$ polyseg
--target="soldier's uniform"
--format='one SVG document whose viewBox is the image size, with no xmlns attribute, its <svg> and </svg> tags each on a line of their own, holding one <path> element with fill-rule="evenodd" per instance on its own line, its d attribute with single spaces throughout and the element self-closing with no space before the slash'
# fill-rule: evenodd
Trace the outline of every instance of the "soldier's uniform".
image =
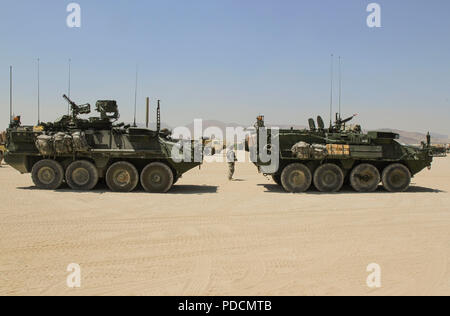
<svg viewBox="0 0 450 316">
<path fill-rule="evenodd" d="M 229 171 L 228 175 L 228 179 L 231 181 L 235 172 L 235 163 L 237 160 L 235 152 L 233 150 L 229 150 L 227 154 L 227 160 Z"/>
</svg>

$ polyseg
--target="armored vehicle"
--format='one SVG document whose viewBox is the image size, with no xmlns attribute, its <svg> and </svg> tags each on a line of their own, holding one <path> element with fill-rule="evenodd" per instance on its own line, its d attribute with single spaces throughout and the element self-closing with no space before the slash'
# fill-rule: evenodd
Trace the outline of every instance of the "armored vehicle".
<svg viewBox="0 0 450 316">
<path fill-rule="evenodd" d="M 432 146 L 432 150 L 434 157 L 447 157 L 448 150 L 447 145 L 439 144 L 438 145 L 434 145 Z"/>
<path fill-rule="evenodd" d="M 359 125 L 347 125 L 354 118 L 341 119 L 340 115 L 336 115 L 336 122 L 326 129 L 323 119 L 319 116 L 316 123 L 313 119 L 309 119 L 309 130 L 266 128 L 263 115 L 258 117 L 253 135 L 247 139 L 247 148 L 251 153 L 252 160 L 258 168 L 260 172 L 267 176 L 272 176 L 274 181 L 289 192 L 306 192 L 313 184 L 320 192 L 339 192 L 345 183 L 349 183 L 357 192 L 371 192 L 376 190 L 381 182 L 386 190 L 392 192 L 399 192 L 407 190 L 410 186 L 411 178 L 425 168 L 431 168 L 433 157 L 430 137 L 419 146 L 407 146 L 398 142 L 399 135 L 394 133 L 372 131 L 365 134 Z M 262 152 L 268 159 L 262 159 Z"/>
<path fill-rule="evenodd" d="M 191 157 L 200 157 L 200 159 L 190 161 L 173 159 L 172 149 L 180 144 L 178 140 L 172 139 L 170 131 L 161 129 L 160 114 L 160 106 L 158 101 L 157 129 L 153 130 L 114 123 L 120 118 L 116 101 L 97 101 L 96 110 L 101 115 L 87 119 L 79 118 L 83 114 L 90 114 L 91 105 L 77 105 L 65 95 L 63 97 L 70 103 L 71 115 L 66 115 L 54 123 L 44 123 L 37 126 L 21 126 L 20 117 L 15 118 L 10 125 L 7 134 L 5 162 L 22 173 L 31 173 L 32 179 L 38 188 L 56 190 L 65 182 L 70 188 L 76 190 L 92 190 L 100 179 L 104 179 L 111 190 L 118 192 L 131 192 L 138 186 L 139 181 L 144 189 L 149 192 L 164 193 L 170 190 L 183 174 L 202 164 L 204 141 L 195 142 L 186 140 L 183 149 L 192 151 Z"/>
<path fill-rule="evenodd" d="M 4 153 L 6 150 L 5 144 L 6 140 L 6 133 L 4 132 L 0 132 L 0 164 L 2 163 L 4 155 Z"/>
</svg>

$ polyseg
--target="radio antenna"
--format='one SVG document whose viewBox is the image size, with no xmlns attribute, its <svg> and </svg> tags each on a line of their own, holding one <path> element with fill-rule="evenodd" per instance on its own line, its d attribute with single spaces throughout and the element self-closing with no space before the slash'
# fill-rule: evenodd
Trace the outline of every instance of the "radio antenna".
<svg viewBox="0 0 450 316">
<path fill-rule="evenodd" d="M 137 109 L 137 97 L 138 79 L 138 66 L 136 66 L 136 75 L 135 88 L 135 92 L 134 109 L 134 120 L 133 127 L 137 127 L 136 121 Z"/>
<path fill-rule="evenodd" d="M 150 99 L 148 96 L 146 99 L 146 127 L 148 130 L 149 126 L 149 118 L 150 112 L 149 114 L 150 110 Z"/>
<path fill-rule="evenodd" d="M 38 57 L 37 62 L 37 96 L 38 116 L 38 126 L 40 123 L 40 60 Z"/>
<path fill-rule="evenodd" d="M 68 96 L 70 99 L 71 95 L 71 59 L 69 59 L 68 62 Z M 68 113 L 70 116 L 70 103 L 68 106 Z"/>
<path fill-rule="evenodd" d="M 332 127 L 332 119 L 333 113 L 332 115 L 333 107 L 333 80 L 334 70 L 333 59 L 334 55 L 332 53 L 331 55 L 331 83 L 330 100 L 330 130 Z"/>
<path fill-rule="evenodd" d="M 10 66 L 10 123 L 12 123 L 13 119 L 13 97 L 12 95 L 13 91 L 13 68 L 14 67 Z"/>
<path fill-rule="evenodd" d="M 161 120 L 160 105 L 161 101 L 159 100 L 158 99 L 157 106 L 157 132 L 159 133 L 161 129 Z"/>
<path fill-rule="evenodd" d="M 341 56 L 339 56 L 339 119 L 341 119 L 341 105 L 342 87 L 342 75 L 341 60 Z"/>
</svg>

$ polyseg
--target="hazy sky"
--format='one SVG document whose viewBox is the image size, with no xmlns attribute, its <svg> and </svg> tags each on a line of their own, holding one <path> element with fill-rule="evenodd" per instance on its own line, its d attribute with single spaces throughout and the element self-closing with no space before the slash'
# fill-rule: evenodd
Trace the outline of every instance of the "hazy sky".
<svg viewBox="0 0 450 316">
<path fill-rule="evenodd" d="M 374 1 L 350 0 L 346 1 L 324 0 L 188 0 L 135 1 L 125 0 L 77 0 L 81 7 L 81 28 L 68 28 L 66 24 L 66 6 L 72 1 L 56 0 L 29 1 L 19 0 L 0 0 L 0 127 L 6 128 L 9 114 L 9 66 L 14 65 L 14 102 L 16 114 L 22 114 L 24 123 L 35 124 L 37 87 L 36 58 L 41 58 L 41 90 L 42 120 L 51 121 L 64 114 L 66 105 L 60 96 L 67 91 L 67 60 L 72 58 L 72 96 L 77 102 L 94 104 L 97 99 L 116 99 L 119 103 L 122 121 L 132 121 L 133 114 L 135 66 L 140 66 L 138 121 L 143 121 L 145 97 L 163 100 L 163 121 L 173 126 L 190 123 L 194 118 L 213 119 L 244 124 L 252 123 L 258 114 L 264 114 L 270 123 L 306 124 L 308 117 L 320 114 L 328 118 L 330 79 L 330 53 L 343 56 L 343 109 L 346 114 L 359 113 L 358 122 L 366 128 L 392 127 L 406 130 L 450 134 L 450 0 L 404 0 L 376 1 L 381 5 L 382 28 L 369 28 L 366 23 L 368 4 Z"/>
</svg>

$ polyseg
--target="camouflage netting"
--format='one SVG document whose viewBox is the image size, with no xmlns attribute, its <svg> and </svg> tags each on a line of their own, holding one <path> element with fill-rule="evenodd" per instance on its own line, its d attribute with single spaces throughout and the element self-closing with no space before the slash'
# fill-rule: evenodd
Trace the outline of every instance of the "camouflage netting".
<svg viewBox="0 0 450 316">
<path fill-rule="evenodd" d="M 87 142 L 84 132 L 76 132 L 72 134 L 73 142 L 73 146 L 76 152 L 84 152 L 89 151 L 89 147 L 90 148 Z"/>
<path fill-rule="evenodd" d="M 76 132 L 71 134 L 67 133 L 60 132 L 53 135 L 41 135 L 36 138 L 36 146 L 39 151 L 41 155 L 46 156 L 61 155 L 73 153 L 78 152 L 85 152 L 89 150 L 89 147 L 83 132 Z"/>
<path fill-rule="evenodd" d="M 42 156 L 49 156 L 54 155 L 55 151 L 54 152 L 53 137 L 51 136 L 45 135 L 41 135 L 37 137 L 36 142 L 36 146 Z"/>
<path fill-rule="evenodd" d="M 292 152 L 297 158 L 302 159 L 324 159 L 327 155 L 328 154 L 327 149 L 325 145 L 316 144 L 312 144 L 312 145 L 305 142 L 299 142 L 294 145 L 291 150 Z"/>
</svg>

